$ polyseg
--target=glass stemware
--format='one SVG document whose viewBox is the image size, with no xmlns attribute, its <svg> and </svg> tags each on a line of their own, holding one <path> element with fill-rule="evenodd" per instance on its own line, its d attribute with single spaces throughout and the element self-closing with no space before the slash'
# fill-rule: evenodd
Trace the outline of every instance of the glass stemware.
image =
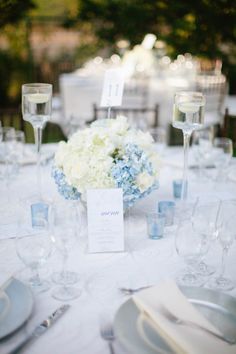
<svg viewBox="0 0 236 354">
<path fill-rule="evenodd" d="M 184 260 L 187 265 L 186 271 L 177 278 L 178 285 L 191 286 L 202 286 L 205 282 L 204 278 L 199 275 L 195 271 L 196 264 L 200 262 L 200 257 L 208 251 L 209 245 L 208 239 L 203 238 L 202 235 L 195 231 L 193 227 L 192 222 L 188 220 L 183 220 L 185 221 L 179 223 L 176 234 L 175 243 L 176 250 L 178 255 Z"/>
<path fill-rule="evenodd" d="M 197 178 L 204 181 L 206 179 L 207 175 L 205 171 L 205 168 L 210 167 L 213 163 L 211 158 L 212 150 L 213 134 L 212 129 L 208 128 L 206 129 L 202 129 L 194 131 L 193 135 L 192 144 L 192 151 L 195 159 L 198 166 L 198 174 Z"/>
<path fill-rule="evenodd" d="M 233 154 L 233 143 L 231 139 L 227 138 L 215 138 L 213 141 L 213 158 L 214 164 L 217 170 L 217 180 L 223 180 L 224 178 L 225 171 L 229 165 Z"/>
<path fill-rule="evenodd" d="M 209 283 L 209 286 L 215 289 L 224 291 L 231 290 L 236 286 L 230 278 L 225 276 L 226 262 L 227 256 L 231 246 L 235 240 L 236 234 L 236 222 L 235 218 L 236 212 L 236 200 L 231 201 L 226 201 L 222 202 L 219 215 L 217 222 L 218 226 L 218 238 L 219 242 L 222 247 L 222 252 L 221 267 L 219 275 L 211 279 Z"/>
<path fill-rule="evenodd" d="M 35 142 L 37 154 L 37 183 L 39 194 L 41 194 L 41 180 L 40 161 L 40 157 L 42 137 L 42 131 L 46 123 L 51 117 L 52 95 L 52 85 L 43 83 L 31 83 L 29 84 L 24 84 L 22 87 L 22 111 L 23 119 L 30 122 L 32 125 L 34 130 Z"/>
<path fill-rule="evenodd" d="M 218 234 L 217 225 L 217 221 L 219 213 L 220 207 L 220 201 L 217 197 L 211 196 L 199 197 L 198 199 L 192 215 L 192 221 L 193 229 L 200 234 L 203 239 L 205 238 L 210 244 L 216 239 Z M 197 263 L 196 268 L 197 273 L 204 276 L 209 276 L 215 272 L 215 267 L 207 265 L 203 259 Z"/>
<path fill-rule="evenodd" d="M 36 225 L 33 221 L 30 207 L 29 207 L 24 203 L 20 203 L 21 207 L 19 211 L 18 230 L 16 241 L 16 250 L 18 257 L 22 260 L 25 265 L 31 269 L 32 275 L 27 281 L 28 281 L 34 291 L 38 293 L 43 292 L 49 289 L 50 283 L 46 280 L 42 280 L 39 275 L 39 268 L 45 264 L 51 254 L 52 248 L 52 242 L 50 236 L 50 225 L 46 218 L 42 217 L 39 214 Z"/>
<path fill-rule="evenodd" d="M 10 155 L 11 147 L 11 143 L 14 139 L 15 129 L 11 127 L 0 127 L 0 159 L 2 163 L 0 171 L 0 178 L 5 180 L 7 187 L 9 182 L 9 178 L 11 177 L 11 169 L 13 162 Z"/>
<path fill-rule="evenodd" d="M 175 93 L 173 112 L 173 118 L 172 123 L 173 127 L 183 130 L 184 144 L 184 160 L 183 177 L 182 200 L 185 200 L 187 198 L 188 178 L 188 160 L 189 146 L 190 138 L 192 133 L 195 129 L 199 129 L 202 125 L 204 120 L 204 114 L 205 98 L 203 94 L 199 92 L 192 92 L 183 91 Z"/>
<path fill-rule="evenodd" d="M 52 240 L 55 246 L 62 256 L 63 264 L 61 272 L 55 272 L 52 277 L 54 282 L 58 284 L 59 286 L 53 290 L 52 296 L 57 299 L 62 301 L 66 301 L 74 299 L 80 296 L 81 291 L 78 287 L 72 286 L 78 281 L 79 277 L 77 273 L 68 270 L 68 261 L 69 255 L 71 250 L 75 247 L 78 240 L 78 226 L 77 228 L 78 218 L 77 210 L 74 204 L 67 201 L 67 203 L 62 202 L 54 206 L 53 211 L 53 229 Z"/>
</svg>

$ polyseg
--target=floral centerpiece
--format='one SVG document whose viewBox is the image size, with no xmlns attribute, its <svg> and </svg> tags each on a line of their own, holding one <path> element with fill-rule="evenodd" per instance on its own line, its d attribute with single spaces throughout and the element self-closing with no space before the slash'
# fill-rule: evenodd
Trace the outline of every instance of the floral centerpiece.
<svg viewBox="0 0 236 354">
<path fill-rule="evenodd" d="M 136 201 L 142 198 L 158 187 L 158 172 L 159 160 L 154 147 L 152 138 L 150 134 L 130 128 L 125 117 L 121 116 L 116 119 L 110 119 L 98 120 L 91 124 L 89 128 L 80 130 L 72 135 L 68 142 L 60 142 L 55 157 L 52 174 L 58 187 L 59 192 L 67 199 L 80 199 L 86 202 L 86 190 L 90 188 L 123 188 L 123 193 L 124 209 L 131 207 Z"/>
</svg>

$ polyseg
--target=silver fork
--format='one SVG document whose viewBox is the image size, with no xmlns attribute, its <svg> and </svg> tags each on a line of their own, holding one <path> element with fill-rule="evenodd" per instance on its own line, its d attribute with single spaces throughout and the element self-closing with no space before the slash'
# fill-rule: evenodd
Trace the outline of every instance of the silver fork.
<svg viewBox="0 0 236 354">
<path fill-rule="evenodd" d="M 112 324 L 110 322 L 104 321 L 100 324 L 100 333 L 102 338 L 106 341 L 107 341 L 109 347 L 110 353 L 111 354 L 115 354 L 113 346 L 113 342 L 115 339 L 115 337 Z"/>
<path fill-rule="evenodd" d="M 150 286 L 144 286 L 136 288 L 130 288 L 122 287 L 118 289 L 124 294 L 127 295 L 131 295 L 135 293 L 143 290 L 148 288 L 152 286 L 153 285 L 148 285 Z"/>
<path fill-rule="evenodd" d="M 171 322 L 172 322 L 178 325 L 190 326 L 190 327 L 204 331 L 213 336 L 227 343 L 232 345 L 236 343 L 236 340 L 233 339 L 217 333 L 207 328 L 189 320 L 185 320 L 178 317 L 168 310 L 166 307 L 162 306 L 161 306 L 158 310 L 163 316 Z"/>
</svg>

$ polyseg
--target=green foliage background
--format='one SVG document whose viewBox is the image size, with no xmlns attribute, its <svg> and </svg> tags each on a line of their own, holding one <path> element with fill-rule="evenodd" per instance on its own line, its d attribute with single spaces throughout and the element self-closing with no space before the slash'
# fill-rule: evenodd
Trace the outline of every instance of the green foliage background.
<svg viewBox="0 0 236 354">
<path fill-rule="evenodd" d="M 7 47 L 0 50 L 0 107 L 9 106 L 17 106 L 20 101 L 20 87 L 23 82 L 37 79 L 34 61 L 29 42 L 29 36 L 32 24 L 36 21 L 43 29 L 46 21 L 57 21 L 63 28 L 74 28 L 82 34 L 78 47 L 72 59 L 78 67 L 90 57 L 96 55 L 99 51 L 103 54 L 117 51 L 116 42 L 120 39 L 129 39 L 131 46 L 140 43 L 146 33 L 155 33 L 158 39 L 166 40 L 168 54 L 174 58 L 177 54 L 188 52 L 194 55 L 207 58 L 221 58 L 224 64 L 223 69 L 229 78 L 231 93 L 236 93 L 236 5 L 235 0 L 184 0 L 180 1 L 172 0 L 41 0 L 0 0 L 0 25 L 1 33 L 7 37 L 9 43 Z M 55 60 L 62 61 L 69 56 L 65 52 Z M 50 67 L 56 67 L 58 63 L 52 62 Z"/>
</svg>

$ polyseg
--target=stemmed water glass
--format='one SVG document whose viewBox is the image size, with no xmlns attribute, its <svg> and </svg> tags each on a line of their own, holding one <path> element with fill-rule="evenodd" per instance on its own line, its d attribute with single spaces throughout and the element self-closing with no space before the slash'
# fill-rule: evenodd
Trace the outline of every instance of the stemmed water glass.
<svg viewBox="0 0 236 354">
<path fill-rule="evenodd" d="M 206 167 L 212 165 L 212 148 L 213 134 L 212 129 L 206 128 L 208 129 L 202 129 L 194 131 L 192 142 L 192 150 L 193 154 L 198 166 L 198 179 L 204 180 L 206 176 L 204 172 L 204 168 L 208 168 Z"/>
<path fill-rule="evenodd" d="M 41 180 L 40 161 L 40 157 L 42 138 L 42 131 L 46 123 L 51 117 L 52 95 L 52 85 L 44 83 L 31 83 L 29 84 L 24 84 L 22 87 L 22 111 L 23 119 L 30 122 L 32 125 L 34 130 L 35 142 L 37 154 L 37 183 L 39 194 L 41 194 Z"/>
<path fill-rule="evenodd" d="M 212 155 L 215 167 L 216 167 L 217 171 L 217 178 L 218 180 L 222 180 L 225 172 L 227 168 L 228 167 L 233 154 L 233 143 L 231 139 L 227 138 L 215 138 L 213 141 L 213 151 Z"/>
<path fill-rule="evenodd" d="M 73 202 L 65 201 L 67 202 L 60 202 L 54 205 L 53 210 L 53 227 L 52 240 L 56 248 L 60 253 L 62 257 L 63 263 L 61 272 L 56 272 L 52 275 L 53 281 L 59 285 L 53 290 L 52 296 L 57 299 L 63 301 L 68 301 L 76 298 L 80 296 L 81 292 L 79 288 L 74 286 L 75 283 L 78 282 L 79 278 L 78 273 L 68 270 L 68 259 L 71 252 L 74 247 L 76 247 L 76 243 L 78 242 L 78 222 L 79 222 L 77 210 Z"/>
<path fill-rule="evenodd" d="M 218 233 L 218 238 L 219 242 L 222 247 L 222 252 L 221 267 L 219 275 L 211 279 L 209 283 L 209 286 L 215 289 L 224 291 L 231 290 L 236 286 L 230 278 L 225 276 L 226 262 L 227 256 L 231 246 L 235 240 L 236 234 L 236 222 L 235 218 L 236 212 L 236 200 L 226 201 L 222 202 L 220 209 L 219 216 L 217 221 Z"/>
<path fill-rule="evenodd" d="M 187 198 L 188 174 L 188 160 L 189 144 L 191 135 L 193 131 L 200 128 L 203 124 L 204 118 L 204 114 L 205 98 L 203 94 L 199 92 L 192 92 L 183 91 L 175 93 L 173 112 L 173 118 L 172 123 L 173 127 L 183 130 L 184 144 L 184 157 L 183 180 L 183 186 L 181 194 L 182 194 L 181 199 L 184 200 Z"/>
<path fill-rule="evenodd" d="M 50 235 L 51 230 L 50 227 L 50 222 L 47 216 L 46 217 L 41 212 L 37 216 L 37 221 L 32 214 L 32 210 L 28 204 L 24 201 L 20 203 L 18 213 L 18 229 L 16 241 L 16 250 L 18 257 L 22 260 L 25 265 L 31 269 L 32 275 L 27 281 L 31 286 L 34 291 L 38 293 L 43 292 L 49 289 L 50 283 L 46 280 L 42 280 L 39 275 L 39 268 L 45 264 L 51 254 L 53 244 L 52 243 Z"/>
<path fill-rule="evenodd" d="M 207 240 L 207 242 L 212 243 L 218 237 L 217 221 L 219 214 L 221 202 L 217 197 L 213 196 L 206 195 L 205 197 L 198 197 L 192 216 L 192 221 L 193 229 L 200 234 L 202 238 Z M 215 268 L 206 264 L 203 259 L 197 263 L 195 270 L 200 274 L 204 276 L 209 276 L 215 272 Z"/>
<path fill-rule="evenodd" d="M 175 242 L 175 246 L 177 254 L 186 262 L 187 268 L 184 273 L 177 277 L 177 281 L 179 285 L 190 286 L 202 286 L 205 282 L 204 278 L 197 274 L 195 270 L 196 266 L 199 262 L 203 254 L 207 252 L 209 248 L 209 240 L 204 238 L 201 234 L 194 230 L 191 220 L 185 220 L 181 220 L 177 228 Z"/>
</svg>

